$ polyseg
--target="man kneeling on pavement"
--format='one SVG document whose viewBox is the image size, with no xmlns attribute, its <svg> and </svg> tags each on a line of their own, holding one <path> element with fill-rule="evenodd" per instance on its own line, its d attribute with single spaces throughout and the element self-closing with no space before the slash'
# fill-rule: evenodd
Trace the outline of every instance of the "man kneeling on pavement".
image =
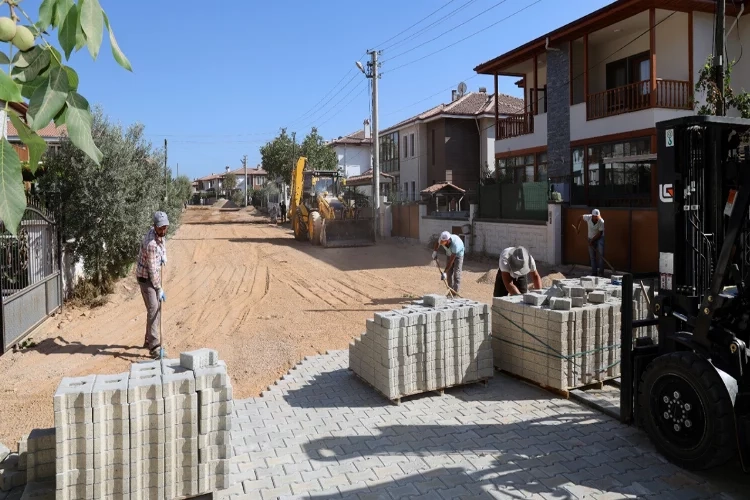
<svg viewBox="0 0 750 500">
<path fill-rule="evenodd" d="M 527 276 L 531 274 L 534 288 L 540 290 L 542 287 L 542 281 L 533 258 L 524 246 L 505 248 L 501 253 L 499 261 L 499 268 L 496 277 L 494 286 L 493 297 L 503 297 L 509 295 L 518 295 L 528 292 L 528 280 Z"/>
<path fill-rule="evenodd" d="M 464 243 L 458 235 L 452 234 L 447 231 L 443 231 L 440 236 L 437 244 L 432 254 L 433 261 L 437 259 L 437 252 L 438 248 L 443 247 L 449 257 L 445 270 L 440 276 L 443 281 L 447 280 L 449 285 L 455 293 L 459 293 L 464 255 Z"/>
</svg>

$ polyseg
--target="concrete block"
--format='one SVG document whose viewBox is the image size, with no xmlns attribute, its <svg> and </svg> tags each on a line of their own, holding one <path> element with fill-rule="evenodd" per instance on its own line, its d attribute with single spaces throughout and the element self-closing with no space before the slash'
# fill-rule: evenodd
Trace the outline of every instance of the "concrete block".
<svg viewBox="0 0 750 500">
<path fill-rule="evenodd" d="M 232 425 L 232 419 L 231 415 L 225 415 L 227 416 L 201 418 L 198 425 L 200 434 L 207 434 L 211 432 L 224 430 L 227 431 L 231 431 Z"/>
<path fill-rule="evenodd" d="M 94 423 L 82 423 L 68 426 L 60 427 L 56 428 L 55 438 L 58 445 L 64 441 L 80 439 L 93 439 L 94 433 Z"/>
<path fill-rule="evenodd" d="M 116 436 L 129 435 L 130 431 L 130 420 L 108 420 L 106 421 L 97 422 L 93 423 L 95 439 L 101 439 L 103 440 L 111 436 Z"/>
<path fill-rule="evenodd" d="M 141 401 L 150 401 L 159 400 L 163 398 L 162 389 L 162 377 L 160 364 L 157 372 L 131 372 L 128 387 L 128 403 L 135 403 Z"/>
<path fill-rule="evenodd" d="M 390 311 L 388 312 L 381 312 L 375 313 L 373 322 L 378 325 L 384 327 L 382 328 L 391 329 L 398 328 L 407 326 L 405 317 L 401 314 L 394 311 Z"/>
<path fill-rule="evenodd" d="M 198 393 L 199 405 L 204 406 L 225 401 L 233 400 L 233 389 L 228 378 L 227 381 L 228 383 L 226 387 L 215 389 L 212 388 L 203 390 Z"/>
<path fill-rule="evenodd" d="M 26 482 L 47 480 L 55 477 L 57 470 L 55 461 L 52 462 L 34 466 L 26 471 L 27 476 L 26 478 Z"/>
<path fill-rule="evenodd" d="M 428 294 L 423 297 L 424 304 L 429 307 L 441 307 L 445 306 L 447 302 L 447 298 L 445 296 L 437 294 Z"/>
<path fill-rule="evenodd" d="M 31 452 L 28 453 L 27 464 L 28 468 L 32 468 L 36 466 L 45 464 L 54 463 L 56 459 L 56 451 L 53 447 L 53 449 L 43 450 L 31 453 Z"/>
<path fill-rule="evenodd" d="M 593 291 L 588 294 L 588 301 L 592 303 L 597 304 L 603 303 L 607 301 L 607 293 L 604 291 Z"/>
<path fill-rule="evenodd" d="M 571 309 L 572 306 L 572 302 L 570 298 L 564 298 L 554 297 L 550 299 L 550 308 L 554 310 L 566 311 Z"/>
<path fill-rule="evenodd" d="M 130 448 L 125 449 L 119 448 L 121 449 L 112 449 L 101 451 L 97 449 L 97 452 L 93 454 L 93 468 L 97 470 L 112 467 L 129 467 L 132 461 Z M 70 455 L 67 457 L 74 456 L 76 455 Z"/>
<path fill-rule="evenodd" d="M 21 470 L 17 470 L 4 469 L 0 475 L 0 491 L 9 491 L 24 485 L 27 481 L 27 471 Z"/>
<path fill-rule="evenodd" d="M 572 307 L 583 307 L 587 302 L 585 297 L 572 297 L 571 300 Z"/>
<path fill-rule="evenodd" d="M 56 488 L 54 478 L 50 480 L 27 482 L 24 490 L 21 496 L 21 500 L 55 500 Z"/>
<path fill-rule="evenodd" d="M 53 403 L 54 411 L 60 411 L 71 408 L 87 408 L 91 407 L 91 394 L 96 377 L 96 374 L 82 377 L 66 377 L 62 379 L 53 397 Z"/>
<path fill-rule="evenodd" d="M 84 453 L 80 454 L 75 454 L 59 455 L 56 460 L 56 470 L 63 471 L 94 469 L 94 459 L 95 455 L 92 453 Z"/>
<path fill-rule="evenodd" d="M 100 407 L 112 405 L 122 405 L 128 403 L 128 389 L 130 374 L 127 373 L 112 375 L 97 375 L 92 390 L 92 407 Z"/>
<path fill-rule="evenodd" d="M 93 485 L 94 481 L 94 470 L 92 469 L 84 470 L 77 469 L 63 472 L 58 472 L 55 477 L 57 490 L 61 490 L 80 485 Z"/>
<path fill-rule="evenodd" d="M 224 361 L 220 361 L 214 366 L 194 370 L 196 391 L 200 391 L 210 389 L 220 389 L 230 384 L 226 369 L 226 365 Z"/>
<path fill-rule="evenodd" d="M 122 498 L 130 493 L 130 482 L 126 480 L 122 479 L 120 480 L 116 480 L 101 482 L 96 482 L 94 485 L 94 498 L 98 498 L 103 499 L 113 497 Z"/>
<path fill-rule="evenodd" d="M 578 286 L 570 286 L 569 288 L 570 296 L 571 298 L 578 297 L 585 297 L 586 295 L 586 290 L 584 287 Z"/>
<path fill-rule="evenodd" d="M 188 412 L 188 413 L 197 411 L 198 407 L 198 393 L 193 393 L 191 394 L 181 394 L 173 396 L 168 396 L 164 398 L 164 409 L 165 415 L 180 412 Z"/>
<path fill-rule="evenodd" d="M 0 444 L 0 463 L 2 463 L 10 453 L 10 451 L 8 447 L 1 443 Z"/>
<path fill-rule="evenodd" d="M 145 416 L 160 415 L 164 415 L 164 400 L 162 398 L 154 400 L 145 400 L 139 401 L 129 404 L 130 421 L 136 421 Z"/>
<path fill-rule="evenodd" d="M 187 439 L 199 437 L 199 420 L 193 420 L 189 423 L 172 425 L 166 427 L 164 431 L 164 438 L 165 442 L 168 442 L 179 439 Z M 205 434 L 216 431 L 219 429 L 211 429 L 209 428 Z M 208 423 L 204 425 L 210 426 Z M 228 426 L 231 427 L 231 422 Z"/>
<path fill-rule="evenodd" d="M 94 439 L 79 438 L 77 439 L 69 439 L 56 444 L 56 456 L 62 456 L 72 454 L 89 454 L 94 452 Z"/>
<path fill-rule="evenodd" d="M 214 445 L 200 449 L 199 452 L 199 463 L 207 463 L 212 461 L 228 459 L 232 457 L 232 448 L 231 444 L 226 444 L 224 445 Z"/>
<path fill-rule="evenodd" d="M 195 480 L 187 480 L 176 483 L 171 486 L 170 498 L 181 498 L 197 496 L 202 493 L 209 493 L 213 490 L 199 490 L 199 482 L 196 478 Z"/>
<path fill-rule="evenodd" d="M 93 418 L 86 421 L 89 421 L 93 420 L 94 424 L 112 420 L 121 420 L 130 421 L 130 404 L 124 404 L 122 405 L 117 405 L 92 408 Z"/>
<path fill-rule="evenodd" d="M 195 383 L 194 372 L 179 368 L 183 371 L 176 371 L 162 374 L 162 389 L 163 397 L 165 398 L 173 396 L 191 394 L 195 393 Z"/>
<path fill-rule="evenodd" d="M 32 453 L 47 450 L 54 450 L 56 445 L 55 434 L 55 428 L 45 428 L 43 429 L 33 429 L 29 434 L 27 440 L 28 451 Z M 0 463 L 4 458 L 2 455 L 2 444 L 0 444 Z"/>
<path fill-rule="evenodd" d="M 527 293 L 523 295 L 525 303 L 535 306 L 541 306 L 548 300 L 548 296 L 538 293 Z"/>
<path fill-rule="evenodd" d="M 193 371 L 210 367 L 215 366 L 219 360 L 217 351 L 210 349 L 204 348 L 193 351 L 180 353 L 180 366 Z"/>
<path fill-rule="evenodd" d="M 231 435 L 229 431 L 216 431 L 205 434 L 198 436 L 198 444 L 200 448 L 204 448 L 213 445 L 224 445 L 231 444 Z"/>
<path fill-rule="evenodd" d="M 57 428 L 85 423 L 90 423 L 93 419 L 92 417 L 93 411 L 91 407 L 81 408 L 70 408 L 59 411 L 55 411 L 53 415 L 54 419 L 55 428 Z"/>
</svg>

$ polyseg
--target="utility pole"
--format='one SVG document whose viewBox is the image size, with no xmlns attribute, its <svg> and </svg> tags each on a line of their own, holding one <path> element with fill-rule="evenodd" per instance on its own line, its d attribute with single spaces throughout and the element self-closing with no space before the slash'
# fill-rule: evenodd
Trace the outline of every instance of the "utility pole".
<svg viewBox="0 0 750 500">
<path fill-rule="evenodd" d="M 378 81 L 380 77 L 378 70 L 379 68 L 378 58 L 379 52 L 376 50 L 368 50 L 367 52 L 371 57 L 371 61 L 367 63 L 367 70 L 366 72 L 361 63 L 357 61 L 357 67 L 364 73 L 366 77 L 372 79 L 372 115 L 373 167 L 373 179 L 372 188 L 373 192 L 374 230 L 376 238 L 381 237 L 380 226 L 380 179 L 379 148 L 378 111 Z"/>
<path fill-rule="evenodd" d="M 714 62 L 715 82 L 719 96 L 716 106 L 716 116 L 725 116 L 724 73 L 725 32 L 725 0 L 717 0 L 716 24 L 715 29 L 715 47 Z"/>
<path fill-rule="evenodd" d="M 168 166 L 167 159 L 167 140 L 166 137 L 164 141 L 165 151 L 165 161 L 164 165 L 165 177 L 165 198 L 164 196 L 165 205 L 168 201 L 168 169 L 167 164 Z"/>
<path fill-rule="evenodd" d="M 244 169 L 245 181 L 244 180 L 245 190 L 245 207 L 249 206 L 248 205 L 248 187 L 247 166 L 247 155 L 244 155 L 242 161 Z"/>
<path fill-rule="evenodd" d="M 292 154 L 292 170 L 290 171 L 294 172 L 294 169 L 296 161 L 296 132 L 292 132 L 293 145 Z M 284 198 L 286 201 L 287 195 L 287 190 L 286 181 L 284 184 Z"/>
</svg>

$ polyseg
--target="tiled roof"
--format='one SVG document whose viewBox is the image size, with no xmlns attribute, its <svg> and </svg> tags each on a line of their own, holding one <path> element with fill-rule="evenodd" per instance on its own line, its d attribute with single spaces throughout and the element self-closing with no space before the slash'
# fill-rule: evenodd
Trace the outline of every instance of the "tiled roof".
<svg viewBox="0 0 750 500">
<path fill-rule="evenodd" d="M 52 121 L 49 124 L 36 132 L 40 137 L 47 138 L 61 138 L 67 136 L 67 129 L 65 125 L 58 127 Z M 18 137 L 18 133 L 16 129 L 9 118 L 7 121 L 7 133 L 8 137 Z"/>
<path fill-rule="evenodd" d="M 386 132 L 398 129 L 413 122 L 423 121 L 437 116 L 443 114 L 447 115 L 476 116 L 484 114 L 494 114 L 495 110 L 495 95 L 483 92 L 471 92 L 448 104 L 440 104 L 420 114 L 407 119 L 382 131 Z M 523 110 L 523 100 L 515 97 L 504 94 L 499 94 L 499 103 L 498 108 L 499 114 L 507 114 L 518 113 Z"/>
<path fill-rule="evenodd" d="M 212 180 L 219 179 L 223 177 L 223 174 L 213 174 L 209 175 L 195 180 L 197 181 L 207 181 Z"/>
<path fill-rule="evenodd" d="M 372 182 L 373 170 L 369 169 L 360 175 L 348 177 L 346 180 L 346 185 L 366 185 Z M 383 177 L 391 181 L 395 178 L 391 175 L 381 172 L 380 175 L 381 179 Z"/>
<path fill-rule="evenodd" d="M 259 176 L 267 175 L 267 172 L 261 168 L 255 168 L 257 167 L 252 168 L 248 167 L 247 170 L 247 176 L 254 175 L 261 175 Z M 244 177 L 245 171 L 244 166 L 234 170 L 230 172 L 238 176 L 243 175 Z"/>
<path fill-rule="evenodd" d="M 443 183 L 438 183 L 428 187 L 420 192 L 423 194 L 433 194 L 444 189 L 445 188 L 449 187 L 462 193 L 466 191 L 448 182 Z"/>
<path fill-rule="evenodd" d="M 333 140 L 328 143 L 331 146 L 347 144 L 358 145 L 370 145 L 372 142 L 372 138 L 365 138 L 364 130 L 360 130 L 358 131 L 347 135 Z"/>
</svg>

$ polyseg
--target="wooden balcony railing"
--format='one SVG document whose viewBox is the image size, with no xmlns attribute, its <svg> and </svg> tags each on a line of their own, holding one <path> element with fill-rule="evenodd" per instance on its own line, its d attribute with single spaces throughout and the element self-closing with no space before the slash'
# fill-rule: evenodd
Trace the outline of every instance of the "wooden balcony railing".
<svg viewBox="0 0 750 500">
<path fill-rule="evenodd" d="M 501 140 L 533 133 L 534 131 L 534 116 L 532 112 L 527 112 L 525 113 L 509 115 L 508 117 L 499 119 L 497 124 L 496 133 L 496 139 Z"/>
<path fill-rule="evenodd" d="M 587 119 L 591 120 L 651 108 L 651 101 L 650 80 L 644 80 L 590 95 L 587 99 Z M 692 109 L 692 94 L 689 82 L 685 81 L 657 79 L 656 84 L 656 107 L 672 109 Z"/>
</svg>

